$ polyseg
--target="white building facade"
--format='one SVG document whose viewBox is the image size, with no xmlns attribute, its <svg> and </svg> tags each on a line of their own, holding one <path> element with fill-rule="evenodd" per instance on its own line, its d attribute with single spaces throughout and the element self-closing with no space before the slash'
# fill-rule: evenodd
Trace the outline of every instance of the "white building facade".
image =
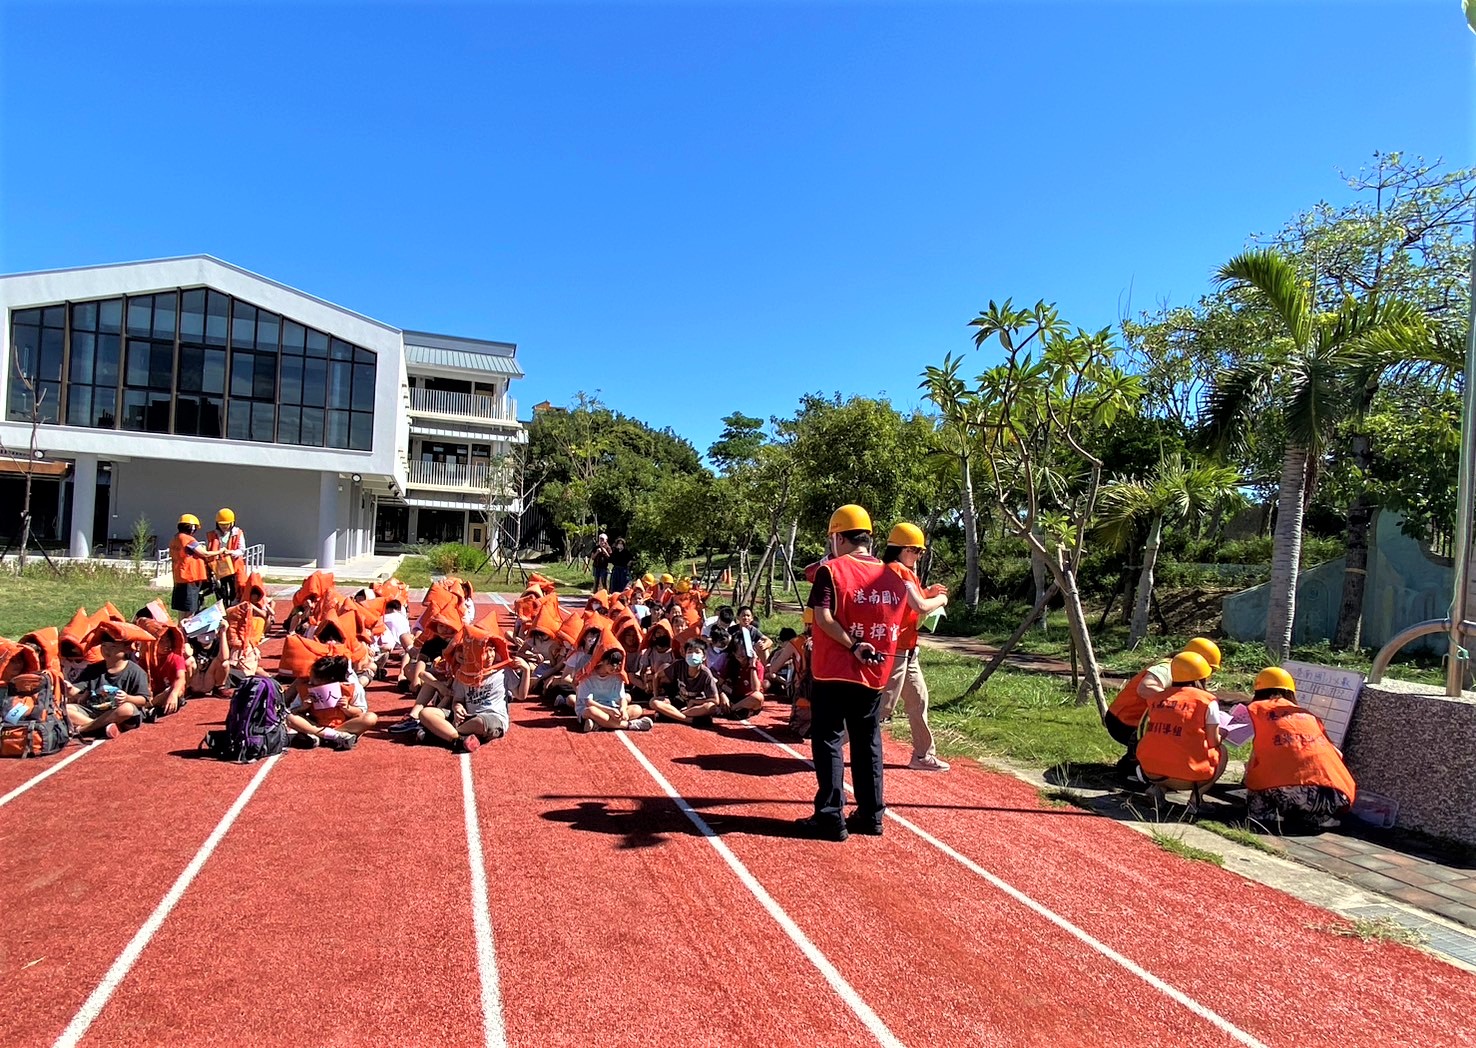
<svg viewBox="0 0 1476 1048">
<path fill-rule="evenodd" d="M 33 406 L 39 398 L 38 461 L 68 464 L 65 475 L 33 479 L 32 531 L 65 544 L 74 558 L 127 546 L 137 520 L 146 519 L 159 547 L 167 544 L 181 513 L 195 513 L 208 528 L 218 508 L 232 507 L 251 544 L 264 543 L 269 563 L 332 566 L 374 552 L 377 541 L 392 548 L 415 543 L 417 526 L 428 525 L 428 539 L 484 540 L 492 459 L 525 438 L 507 387 L 520 376 L 514 345 L 404 331 L 207 256 L 0 276 L 5 372 L 0 377 L 0 442 L 11 455 L 0 477 L 0 543 L 17 529 L 20 506 L 18 464 L 29 458 Z"/>
</svg>

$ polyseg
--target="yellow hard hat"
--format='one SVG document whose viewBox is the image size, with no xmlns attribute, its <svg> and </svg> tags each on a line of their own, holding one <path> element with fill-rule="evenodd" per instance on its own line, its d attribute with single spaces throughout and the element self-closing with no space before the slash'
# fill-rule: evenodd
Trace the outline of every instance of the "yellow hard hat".
<svg viewBox="0 0 1476 1048">
<path fill-rule="evenodd" d="M 229 508 L 221 508 L 216 515 L 216 522 L 234 525 L 236 517 L 233 510 Z"/>
<path fill-rule="evenodd" d="M 840 507 L 831 516 L 828 530 L 829 534 L 835 534 L 839 532 L 862 531 L 870 532 L 872 528 L 872 523 L 868 512 L 859 505 L 849 504 Z"/>
<path fill-rule="evenodd" d="M 679 593 L 686 593 L 691 592 L 692 584 L 689 579 L 684 578 L 676 582 L 675 587 L 675 591 Z"/>
<path fill-rule="evenodd" d="M 1256 691 L 1280 689 L 1295 694 L 1296 689 L 1294 678 L 1281 667 L 1272 666 L 1266 668 L 1259 672 L 1254 682 L 1254 689 Z"/>
<path fill-rule="evenodd" d="M 654 586 L 656 583 L 656 578 L 650 573 L 645 573 L 640 580 L 647 588 Z"/>
<path fill-rule="evenodd" d="M 660 583 L 669 585 L 674 582 L 673 576 L 668 573 L 663 573 L 659 578 Z"/>
<path fill-rule="evenodd" d="M 189 525 L 197 527 L 200 525 L 200 521 L 195 515 L 188 513 L 183 513 L 177 522 L 181 525 Z"/>
<path fill-rule="evenodd" d="M 1219 647 L 1214 641 L 1204 637 L 1196 637 L 1187 642 L 1183 650 L 1187 652 L 1193 652 L 1202 655 L 1213 670 L 1218 670 L 1222 663 L 1222 657 Z"/>
<path fill-rule="evenodd" d="M 903 522 L 895 525 L 890 531 L 887 542 L 889 546 L 908 548 L 925 548 L 926 544 L 924 535 L 921 529 L 914 524 Z"/>
<path fill-rule="evenodd" d="M 1211 675 L 1212 671 L 1208 662 L 1203 655 L 1193 651 L 1185 651 L 1173 657 L 1171 664 L 1171 674 L 1173 683 L 1178 684 L 1192 683 L 1207 679 Z"/>
</svg>

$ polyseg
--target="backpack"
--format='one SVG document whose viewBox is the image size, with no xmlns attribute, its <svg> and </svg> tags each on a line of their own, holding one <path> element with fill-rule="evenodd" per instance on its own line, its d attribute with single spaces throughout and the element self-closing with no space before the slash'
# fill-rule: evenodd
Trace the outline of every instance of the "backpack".
<svg viewBox="0 0 1476 1048">
<path fill-rule="evenodd" d="M 209 732 L 200 746 L 216 758 L 244 764 L 281 753 L 285 749 L 286 735 L 281 691 L 274 680 L 264 677 L 249 677 L 240 684 L 231 698 L 223 729 Z"/>
<path fill-rule="evenodd" d="M 51 755 L 66 746 L 70 736 L 67 720 L 57 698 L 56 679 L 51 672 L 20 674 L 0 687 L 0 757 L 29 757 Z"/>
</svg>

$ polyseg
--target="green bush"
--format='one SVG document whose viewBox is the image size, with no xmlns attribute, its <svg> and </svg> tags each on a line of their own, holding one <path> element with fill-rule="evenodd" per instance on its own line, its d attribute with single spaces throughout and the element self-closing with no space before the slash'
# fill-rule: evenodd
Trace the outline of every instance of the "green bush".
<svg viewBox="0 0 1476 1048">
<path fill-rule="evenodd" d="M 433 573 L 443 575 L 475 572 L 482 563 L 486 555 L 483 551 L 475 547 L 459 543 L 446 543 L 428 548 L 424 555 Z"/>
<path fill-rule="evenodd" d="M 1219 563 L 1240 564 L 1271 564 L 1274 541 L 1271 536 L 1237 540 L 1223 544 L 1215 552 L 1214 560 Z M 1344 544 L 1341 538 L 1323 538 L 1312 535 L 1304 535 L 1300 562 L 1303 567 L 1319 564 L 1343 555 Z"/>
</svg>

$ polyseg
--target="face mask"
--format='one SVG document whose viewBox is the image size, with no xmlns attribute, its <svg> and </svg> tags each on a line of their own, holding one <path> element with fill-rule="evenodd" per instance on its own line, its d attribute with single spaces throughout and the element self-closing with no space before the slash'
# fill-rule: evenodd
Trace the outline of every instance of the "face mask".
<svg viewBox="0 0 1476 1048">
<path fill-rule="evenodd" d="M 702 665 L 705 660 L 703 655 L 700 651 L 687 654 L 686 659 L 687 663 L 693 667 L 698 667 Z"/>
</svg>

